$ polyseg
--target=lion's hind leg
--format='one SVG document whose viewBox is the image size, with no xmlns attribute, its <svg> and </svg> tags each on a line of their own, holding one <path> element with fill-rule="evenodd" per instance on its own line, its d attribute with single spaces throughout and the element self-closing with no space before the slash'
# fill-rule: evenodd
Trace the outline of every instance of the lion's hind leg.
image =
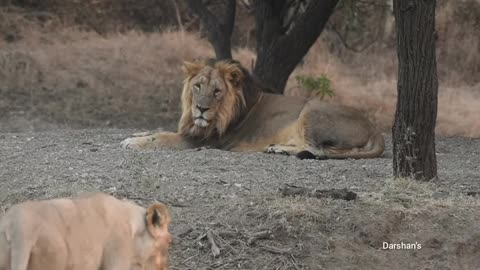
<svg viewBox="0 0 480 270">
<path fill-rule="evenodd" d="M 264 153 L 275 154 L 288 155 L 295 156 L 302 152 L 308 151 L 304 147 L 300 147 L 296 145 L 289 145 L 275 144 L 271 144 L 265 149 Z"/>
<path fill-rule="evenodd" d="M 323 160 L 328 158 L 323 149 L 319 149 L 314 147 L 302 147 L 294 145 L 289 145 L 273 144 L 268 146 L 264 152 L 272 154 L 279 154 L 284 155 L 295 156 L 300 159 L 312 159 Z"/>
</svg>

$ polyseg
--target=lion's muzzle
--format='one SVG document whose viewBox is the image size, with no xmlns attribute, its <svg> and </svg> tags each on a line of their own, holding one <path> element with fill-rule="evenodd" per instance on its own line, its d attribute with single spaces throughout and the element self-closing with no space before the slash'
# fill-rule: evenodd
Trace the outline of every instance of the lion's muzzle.
<svg viewBox="0 0 480 270">
<path fill-rule="evenodd" d="M 201 127 L 205 127 L 209 126 L 209 124 L 208 120 L 205 119 L 201 117 L 197 118 L 195 118 L 194 123 L 197 126 Z"/>
<path fill-rule="evenodd" d="M 192 116 L 194 120 L 194 123 L 196 126 L 204 128 L 209 126 L 211 121 L 212 115 L 211 111 L 207 108 L 196 105 L 192 107 Z"/>
</svg>

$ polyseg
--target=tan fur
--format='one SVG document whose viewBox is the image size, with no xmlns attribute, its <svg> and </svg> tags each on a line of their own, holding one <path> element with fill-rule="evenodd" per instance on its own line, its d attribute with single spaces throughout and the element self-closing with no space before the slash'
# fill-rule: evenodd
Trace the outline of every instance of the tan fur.
<svg viewBox="0 0 480 270">
<path fill-rule="evenodd" d="M 30 201 L 13 206 L 0 220 L 0 270 L 99 270 L 138 270 L 142 269 L 157 270 L 168 270 L 168 249 L 171 239 L 168 229 L 170 218 L 168 211 L 165 205 L 157 203 L 150 206 L 147 210 L 131 202 L 118 200 L 111 196 L 100 193 L 88 193 L 73 199 L 60 199 L 41 201 Z"/>
<path fill-rule="evenodd" d="M 128 138 L 121 143 L 124 148 L 142 149 L 162 147 L 185 149 L 204 146 L 233 151 L 258 151 L 294 155 L 307 151 L 319 158 L 372 158 L 380 156 L 384 150 L 384 139 L 371 122 L 354 109 L 331 104 L 315 99 L 306 99 L 265 93 L 240 64 L 232 59 L 210 63 L 185 63 L 183 67 L 186 76 L 182 94 L 182 113 L 177 133 L 163 132 L 144 137 Z"/>
</svg>

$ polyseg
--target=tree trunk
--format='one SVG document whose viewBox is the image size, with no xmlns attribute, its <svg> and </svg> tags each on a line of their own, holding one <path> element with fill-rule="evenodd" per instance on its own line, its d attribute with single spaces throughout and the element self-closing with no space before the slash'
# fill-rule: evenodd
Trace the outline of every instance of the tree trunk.
<svg viewBox="0 0 480 270">
<path fill-rule="evenodd" d="M 436 65 L 435 42 L 435 14 L 436 0 L 394 0 L 394 12 L 396 21 L 397 39 L 397 48 L 399 67 L 398 83 L 397 87 L 398 97 L 394 125 L 392 130 L 393 134 L 393 168 L 395 177 L 411 177 L 418 180 L 429 180 L 437 178 L 437 168 L 435 150 L 435 130 L 437 111 L 437 101 L 438 83 Z"/>
<path fill-rule="evenodd" d="M 267 87 L 277 93 L 283 93 L 287 80 L 297 65 L 303 58 L 316 40 L 324 28 L 326 23 L 333 12 L 338 0 L 325 0 L 321 1 L 315 0 L 300 1 L 296 0 L 255 0 L 254 5 L 256 22 L 257 58 L 255 63 L 254 72 L 255 77 Z"/>
<path fill-rule="evenodd" d="M 212 13 L 201 0 L 186 0 L 189 7 L 199 18 L 202 23 L 207 30 L 207 37 L 215 52 L 216 57 L 218 60 L 225 59 L 232 59 L 231 48 L 231 36 L 233 31 L 235 19 L 236 5 L 235 0 L 227 0 L 225 4 L 225 10 L 223 18 L 218 17 L 217 14 L 212 14 Z"/>
</svg>

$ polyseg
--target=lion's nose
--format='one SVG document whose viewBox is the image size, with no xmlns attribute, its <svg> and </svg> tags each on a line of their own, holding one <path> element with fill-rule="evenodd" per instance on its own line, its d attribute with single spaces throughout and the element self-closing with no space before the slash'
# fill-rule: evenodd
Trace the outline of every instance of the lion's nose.
<svg viewBox="0 0 480 270">
<path fill-rule="evenodd" d="M 197 109 L 202 113 L 203 113 L 208 110 L 210 109 L 208 108 L 207 108 L 196 105 Z"/>
</svg>

